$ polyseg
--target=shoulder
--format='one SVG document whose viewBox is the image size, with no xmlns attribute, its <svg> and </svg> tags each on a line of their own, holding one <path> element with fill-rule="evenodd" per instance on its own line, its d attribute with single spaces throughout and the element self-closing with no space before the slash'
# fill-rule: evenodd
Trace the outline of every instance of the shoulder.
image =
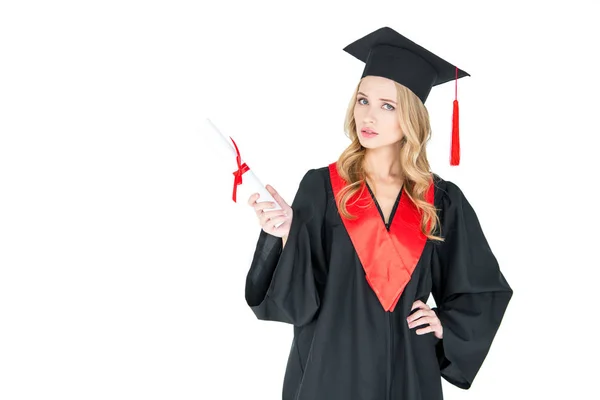
<svg viewBox="0 0 600 400">
<path fill-rule="evenodd" d="M 329 182 L 329 166 L 317 166 L 309 169 L 305 172 L 301 180 L 301 185 L 316 186 L 326 187 L 327 182 Z"/>
<path fill-rule="evenodd" d="M 317 167 L 313 167 L 309 169 L 304 173 L 299 185 L 299 191 L 306 193 L 314 194 L 319 193 L 326 193 L 329 181 L 329 170 L 328 166 L 319 166 Z"/>
<path fill-rule="evenodd" d="M 300 181 L 294 200 L 292 207 L 296 210 L 302 212 L 301 210 L 308 209 L 309 213 L 319 213 L 326 208 L 327 202 L 328 172 L 327 167 L 314 167 L 305 171 Z"/>
<path fill-rule="evenodd" d="M 449 180 L 444 179 L 440 175 L 433 173 L 433 180 L 435 197 L 435 206 L 443 212 L 447 211 L 450 209 L 454 209 L 462 204 L 466 201 L 465 195 L 459 185 Z"/>
<path fill-rule="evenodd" d="M 467 229 L 471 231 L 481 230 L 478 217 L 471 203 L 459 185 L 451 181 L 442 178 L 436 175 L 434 179 L 436 195 L 435 196 L 436 202 L 435 207 L 438 209 L 441 223 L 445 228 L 446 233 L 456 229 Z"/>
<path fill-rule="evenodd" d="M 313 173 L 317 175 L 322 178 L 323 178 L 329 175 L 329 166 L 320 166 L 316 167 L 313 167 L 313 168 L 309 170 L 309 172 L 313 171 Z"/>
</svg>

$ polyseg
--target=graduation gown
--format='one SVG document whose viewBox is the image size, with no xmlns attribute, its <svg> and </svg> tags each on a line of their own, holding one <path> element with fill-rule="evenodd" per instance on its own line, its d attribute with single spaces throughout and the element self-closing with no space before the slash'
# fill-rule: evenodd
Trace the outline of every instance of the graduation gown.
<svg viewBox="0 0 600 400">
<path fill-rule="evenodd" d="M 512 295 L 512 290 L 504 277 L 483 233 L 475 212 L 458 186 L 432 173 L 430 198 L 438 210 L 444 242 L 431 241 L 422 235 L 423 240 L 411 242 L 419 233 L 407 227 L 411 200 L 400 191 L 387 226 L 370 188 L 367 195 L 373 200 L 371 212 L 360 216 L 353 228 L 342 219 L 335 203 L 335 164 L 309 170 L 302 179 L 292 205 L 293 217 L 286 244 L 282 248 L 282 239 L 261 231 L 246 279 L 245 296 L 247 303 L 258 319 L 293 324 L 293 340 L 284 377 L 282 395 L 283 400 L 443 400 L 441 378 L 460 388 L 466 389 L 470 387 L 488 352 Z M 435 311 L 443 327 L 443 339 L 437 339 L 433 332 L 419 335 L 415 331 L 428 325 L 409 328 L 406 320 L 416 299 L 426 303 L 431 293 L 436 303 Z M 388 278 L 400 288 L 400 297 L 385 302 L 377 283 L 386 278 L 372 273 L 373 265 L 378 262 L 389 263 L 389 271 L 404 271 L 395 275 L 388 271 Z M 390 247 L 388 235 L 396 239 L 395 245 Z"/>
</svg>

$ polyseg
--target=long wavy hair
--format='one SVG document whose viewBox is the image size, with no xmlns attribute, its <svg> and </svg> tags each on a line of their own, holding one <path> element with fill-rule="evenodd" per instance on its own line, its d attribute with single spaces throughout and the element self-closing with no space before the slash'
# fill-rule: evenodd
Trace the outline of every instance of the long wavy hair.
<svg viewBox="0 0 600 400">
<path fill-rule="evenodd" d="M 422 214 L 421 223 L 421 232 L 429 239 L 444 242 L 444 238 L 435 234 L 440 223 L 435 207 L 426 201 L 425 197 L 432 179 L 432 175 L 426 153 L 426 145 L 431 137 L 431 129 L 428 111 L 420 100 L 414 93 L 404 86 L 394 82 L 397 92 L 397 111 L 400 123 L 400 128 L 404 135 L 401 141 L 399 154 L 402 172 L 404 178 L 403 189 L 406 194 Z M 343 216 L 349 219 L 357 218 L 348 212 L 347 203 L 358 191 L 365 189 L 366 175 L 363 163 L 366 151 L 359 141 L 354 118 L 354 108 L 357 102 L 357 95 L 360 85 L 359 81 L 350 101 L 345 118 L 344 131 L 351 141 L 350 145 L 341 153 L 337 163 L 338 174 L 348 183 L 340 192 L 336 200 L 339 209 Z"/>
</svg>

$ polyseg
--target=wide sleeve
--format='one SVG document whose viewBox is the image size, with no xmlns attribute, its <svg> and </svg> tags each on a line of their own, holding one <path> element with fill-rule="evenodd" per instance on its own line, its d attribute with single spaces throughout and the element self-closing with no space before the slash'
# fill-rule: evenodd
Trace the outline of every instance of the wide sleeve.
<svg viewBox="0 0 600 400">
<path fill-rule="evenodd" d="M 485 237 L 475 212 L 458 186 L 447 180 L 442 198 L 442 213 L 441 220 L 442 232 L 445 242 L 436 242 L 432 264 L 432 273 L 433 281 L 432 294 L 437 305 L 434 309 L 443 326 L 443 339 L 437 341 L 436 350 L 442 377 L 452 384 L 463 389 L 470 388 L 489 351 L 493 340 L 500 325 L 513 292 L 499 268 L 499 265 Z"/>
<path fill-rule="evenodd" d="M 325 181 L 318 170 L 311 169 L 303 176 L 292 204 L 293 216 L 286 244 L 282 247 L 282 239 L 269 234 L 261 230 L 246 281 L 245 293 L 246 301 L 258 319 L 282 322 L 300 326 L 310 323 L 316 315 L 319 308 L 324 286 L 326 270 L 322 231 L 326 205 Z"/>
</svg>

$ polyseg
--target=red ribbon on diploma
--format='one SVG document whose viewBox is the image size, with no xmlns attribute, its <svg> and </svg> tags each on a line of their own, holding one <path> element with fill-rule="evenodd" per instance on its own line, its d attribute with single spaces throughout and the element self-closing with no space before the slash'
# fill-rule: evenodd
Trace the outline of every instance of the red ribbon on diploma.
<svg viewBox="0 0 600 400">
<path fill-rule="evenodd" d="M 230 138 L 234 145 L 237 154 L 236 159 L 238 168 L 233 174 L 234 176 L 233 195 L 232 197 L 234 202 L 238 202 L 236 200 L 237 190 L 237 186 L 242 183 L 242 175 L 250 169 L 246 163 L 241 164 L 241 158 L 239 150 L 234 140 L 230 136 Z"/>
</svg>

